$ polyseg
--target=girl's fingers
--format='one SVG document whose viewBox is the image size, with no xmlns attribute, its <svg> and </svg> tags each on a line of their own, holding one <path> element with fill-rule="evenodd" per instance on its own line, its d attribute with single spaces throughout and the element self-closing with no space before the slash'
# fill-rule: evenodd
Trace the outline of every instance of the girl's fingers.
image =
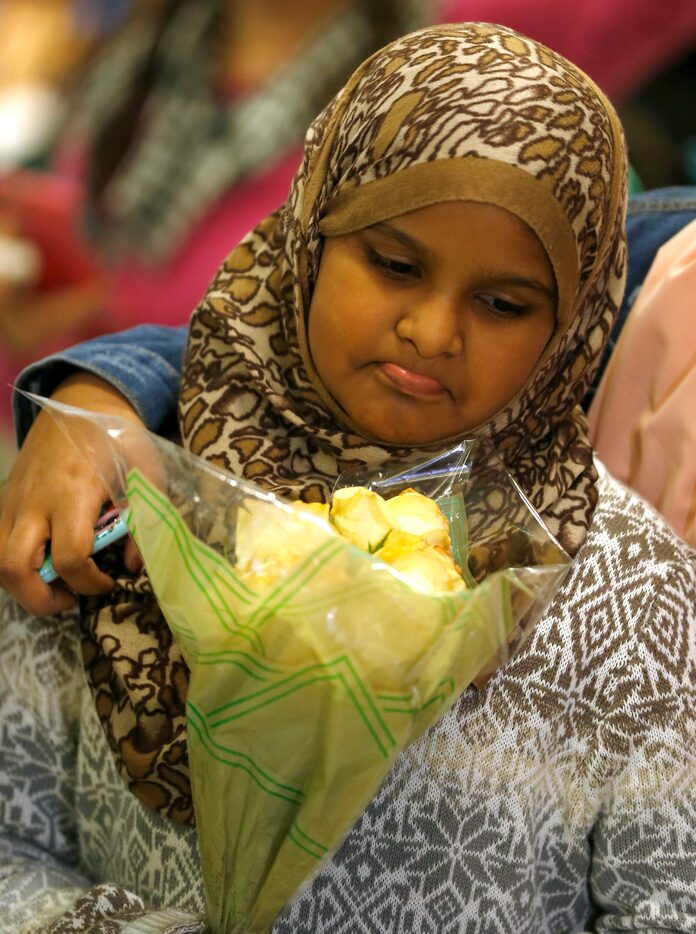
<svg viewBox="0 0 696 934">
<path fill-rule="evenodd" d="M 0 586 L 9 592 L 27 610 L 38 615 L 50 615 L 72 607 L 76 603 L 75 594 L 98 595 L 109 592 L 114 586 L 113 578 L 101 571 L 91 557 L 94 535 L 94 526 L 99 516 L 105 492 L 99 483 L 89 482 L 92 478 L 86 475 L 80 491 L 61 496 L 59 503 L 41 508 L 41 498 L 29 494 L 26 499 L 33 504 L 29 512 L 16 504 L 22 499 L 15 494 L 11 500 L 0 496 Z M 51 559 L 59 580 L 48 585 L 40 578 L 39 571 L 46 555 L 50 547 Z M 138 572 L 143 565 L 135 546 L 131 541 L 124 559 L 131 572 Z"/>
<path fill-rule="evenodd" d="M 22 520 L 14 524 L 8 533 L 3 529 L 3 540 L 0 544 L 0 585 L 6 590 L 24 607 L 30 612 L 40 616 L 51 615 L 69 608 L 75 604 L 75 597 L 63 588 L 45 584 L 38 573 L 38 569 L 43 561 L 45 550 L 45 544 L 49 534 L 49 525 L 44 516 L 25 516 Z M 8 523 L 4 519 L 3 524 L 6 530 Z"/>
<path fill-rule="evenodd" d="M 80 513 L 72 512 L 67 504 L 52 517 L 51 552 L 54 568 L 63 583 L 78 593 L 86 595 L 94 595 L 106 593 L 113 588 L 114 580 L 98 568 L 91 556 L 94 536 L 94 526 L 98 517 L 99 507 L 93 507 Z"/>
</svg>

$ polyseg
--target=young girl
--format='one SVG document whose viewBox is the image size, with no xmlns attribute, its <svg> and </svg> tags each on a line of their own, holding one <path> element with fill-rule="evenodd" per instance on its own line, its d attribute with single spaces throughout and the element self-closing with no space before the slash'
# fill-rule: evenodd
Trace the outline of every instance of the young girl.
<svg viewBox="0 0 696 934">
<path fill-rule="evenodd" d="M 615 112 L 587 77 L 551 51 L 502 27 L 472 24 L 428 29 L 397 41 L 368 60 L 313 125 L 288 201 L 233 249 L 192 319 L 180 399 L 180 429 L 185 447 L 268 489 L 307 500 L 324 499 L 341 469 L 428 456 L 471 434 L 489 435 L 528 499 L 574 560 L 564 584 L 518 656 L 499 669 L 481 689 L 470 687 L 440 722 L 400 756 L 378 795 L 307 889 L 297 895 L 276 920 L 277 932 L 691 930 L 696 924 L 693 727 L 696 558 L 649 509 L 595 465 L 580 405 L 620 301 L 624 276 L 625 152 Z M 89 702 L 83 711 L 77 795 L 83 861 L 94 877 L 138 890 L 147 902 L 201 910 L 190 874 L 196 843 L 190 828 L 191 805 L 185 754 L 185 668 L 158 612 L 146 576 L 119 572 L 114 589 L 83 617 L 83 655 L 103 734 Z M 79 931 L 79 918 L 108 904 L 113 925 L 134 909 L 126 894 L 101 887 L 63 918 Z M 59 571 L 66 512 L 45 510 Z M 111 855 L 115 820 L 131 846 L 120 862 Z M 9 493 L 35 482 L 26 470 Z M 22 519 L 4 519 L 22 537 Z M 113 761 L 127 782 L 117 786 Z"/>
</svg>

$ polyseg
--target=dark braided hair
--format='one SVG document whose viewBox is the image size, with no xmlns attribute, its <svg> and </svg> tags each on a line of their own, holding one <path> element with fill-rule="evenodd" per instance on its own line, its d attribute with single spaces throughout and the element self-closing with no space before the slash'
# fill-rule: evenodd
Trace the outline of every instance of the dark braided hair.
<svg viewBox="0 0 696 934">
<path fill-rule="evenodd" d="M 144 28 L 154 27 L 154 37 L 150 49 L 140 64 L 138 72 L 133 78 L 129 94 L 125 96 L 121 106 L 99 128 L 87 143 L 87 195 L 94 203 L 98 203 L 109 182 L 137 139 L 137 130 L 147 101 L 157 79 L 161 44 L 168 27 L 179 7 L 188 0 L 166 0 L 140 16 Z"/>
</svg>

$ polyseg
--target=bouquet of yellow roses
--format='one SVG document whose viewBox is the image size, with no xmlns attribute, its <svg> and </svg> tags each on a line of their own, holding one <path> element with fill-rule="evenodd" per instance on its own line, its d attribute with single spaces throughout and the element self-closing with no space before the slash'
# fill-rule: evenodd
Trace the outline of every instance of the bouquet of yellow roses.
<svg viewBox="0 0 696 934">
<path fill-rule="evenodd" d="M 59 416 L 69 433 L 89 433 L 94 459 L 110 483 L 114 501 L 127 503 L 129 523 L 162 610 L 180 646 L 191 673 L 187 711 L 191 776 L 210 924 L 214 931 L 267 932 L 279 910 L 335 849 L 382 783 L 396 756 L 441 717 L 473 680 L 500 664 L 515 650 L 563 576 L 568 561 L 485 444 L 468 441 L 426 463 L 387 471 L 341 477 L 329 505 L 289 503 L 236 478 L 165 441 L 121 423 L 61 408 Z M 490 506 L 492 488 L 499 499 L 494 515 Z"/>
</svg>

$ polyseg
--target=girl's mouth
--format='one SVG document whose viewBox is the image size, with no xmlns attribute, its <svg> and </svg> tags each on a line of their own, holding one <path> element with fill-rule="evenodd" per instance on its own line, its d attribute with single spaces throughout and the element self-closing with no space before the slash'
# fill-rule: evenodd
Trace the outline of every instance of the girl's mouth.
<svg viewBox="0 0 696 934">
<path fill-rule="evenodd" d="M 392 384 L 402 391 L 412 395 L 425 396 L 437 396 L 446 394 L 447 390 L 440 382 L 432 377 L 415 372 L 390 362 L 383 362 L 379 364 L 379 369 Z"/>
</svg>

